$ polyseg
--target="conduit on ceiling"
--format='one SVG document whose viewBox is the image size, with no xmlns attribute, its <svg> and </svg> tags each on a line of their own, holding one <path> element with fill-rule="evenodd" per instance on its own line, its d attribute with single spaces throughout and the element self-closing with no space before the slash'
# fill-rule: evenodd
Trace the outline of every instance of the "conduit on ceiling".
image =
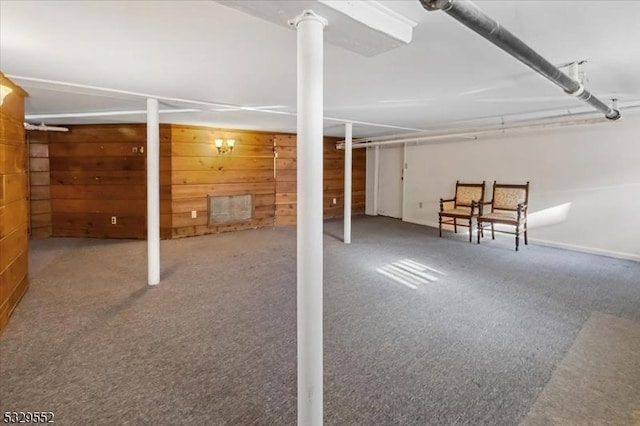
<svg viewBox="0 0 640 426">
<path fill-rule="evenodd" d="M 517 121 L 496 126 L 441 130 L 436 132 L 417 134 L 407 134 L 394 137 L 378 137 L 354 139 L 352 145 L 353 149 L 386 145 L 395 145 L 409 143 L 425 143 L 460 142 L 478 140 L 480 136 L 484 136 L 518 130 L 521 131 L 547 129 L 546 128 L 596 124 L 610 121 L 601 116 L 594 117 L 595 111 L 587 111 L 585 112 L 550 116 L 528 120 Z M 344 149 L 344 139 L 336 144 L 336 149 Z M 625 110 L 635 110 L 640 109 L 640 104 L 625 108 Z"/>
<path fill-rule="evenodd" d="M 24 124 L 24 128 L 25 130 L 34 131 L 48 131 L 67 132 L 69 129 L 65 127 L 51 126 L 47 125 L 44 123 L 37 125 L 25 122 Z"/>
<path fill-rule="evenodd" d="M 419 0 L 423 7 L 429 11 L 441 10 L 485 38 L 560 87 L 568 94 L 575 96 L 603 113 L 607 119 L 616 120 L 620 118 L 620 113 L 615 107 L 611 108 L 593 95 L 579 82 L 568 76 L 501 25 L 501 24 L 488 16 L 470 1 L 442 0 Z"/>
</svg>

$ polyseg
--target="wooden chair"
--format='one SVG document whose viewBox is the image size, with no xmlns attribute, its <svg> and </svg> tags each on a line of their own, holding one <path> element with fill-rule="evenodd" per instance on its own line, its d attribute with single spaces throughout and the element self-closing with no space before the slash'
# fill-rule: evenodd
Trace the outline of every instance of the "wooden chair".
<svg viewBox="0 0 640 426">
<path fill-rule="evenodd" d="M 484 196 L 485 182 L 479 183 L 461 183 L 457 180 L 456 185 L 455 197 L 451 199 L 440 199 L 439 224 L 439 234 L 442 238 L 442 224 L 453 224 L 455 234 L 458 226 L 469 227 L 469 241 L 472 242 L 472 219 L 479 217 L 480 207 L 484 200 Z M 465 221 L 469 225 L 462 223 L 458 224 L 458 219 Z"/>
<path fill-rule="evenodd" d="M 491 229 L 492 239 L 495 239 L 495 232 L 507 233 L 515 235 L 515 250 L 518 252 L 520 232 L 522 230 L 524 234 L 524 241 L 526 246 L 528 244 L 527 231 L 527 218 L 529 187 L 529 182 L 523 185 L 519 184 L 498 184 L 494 180 L 492 200 L 486 203 L 480 204 L 480 214 L 477 221 L 478 233 L 478 243 L 479 245 L 481 236 L 484 237 L 484 224 L 489 222 Z M 496 224 L 515 226 L 515 232 L 501 231 L 495 231 L 494 226 Z M 486 211 L 486 205 L 490 205 L 490 211 Z"/>
</svg>

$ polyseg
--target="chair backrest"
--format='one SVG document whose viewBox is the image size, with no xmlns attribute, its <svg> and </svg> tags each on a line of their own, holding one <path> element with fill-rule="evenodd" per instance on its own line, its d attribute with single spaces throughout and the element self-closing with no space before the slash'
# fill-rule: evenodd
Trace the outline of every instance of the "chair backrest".
<svg viewBox="0 0 640 426">
<path fill-rule="evenodd" d="M 482 203 L 484 201 L 484 197 L 485 181 L 481 183 L 461 183 L 457 180 L 456 184 L 455 205 L 456 207 L 460 206 L 471 207 L 473 201 Z"/>
<path fill-rule="evenodd" d="M 504 210 L 515 211 L 520 203 L 528 204 L 529 181 L 525 185 L 520 184 L 499 184 L 494 181 L 493 189 L 492 210 Z"/>
</svg>

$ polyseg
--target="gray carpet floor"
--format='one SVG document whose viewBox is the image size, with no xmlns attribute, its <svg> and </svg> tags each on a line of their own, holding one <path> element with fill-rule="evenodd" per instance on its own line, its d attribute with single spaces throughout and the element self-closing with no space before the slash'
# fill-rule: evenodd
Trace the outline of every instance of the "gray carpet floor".
<svg viewBox="0 0 640 426">
<path fill-rule="evenodd" d="M 119 424 L 294 425 L 296 421 L 296 329 L 295 226 L 162 241 L 162 283 L 152 289 L 146 285 L 146 246 L 144 241 L 108 240 L 71 240 L 64 251 L 64 240 L 55 240 L 56 253 L 32 275 L 31 286 L 0 337 L 0 409 L 4 411 L 53 411 L 57 425 L 112 425 Z M 353 222 L 353 244 L 340 243 L 341 221 L 325 222 L 324 297 L 325 425 L 516 425 L 523 422 L 594 311 L 640 325 L 640 263 L 530 245 L 515 253 L 511 237 L 487 240 L 481 245 L 469 244 L 461 233 L 438 238 L 437 230 L 381 217 L 361 217 Z M 31 252 L 37 257 L 40 242 L 34 241 Z"/>
</svg>

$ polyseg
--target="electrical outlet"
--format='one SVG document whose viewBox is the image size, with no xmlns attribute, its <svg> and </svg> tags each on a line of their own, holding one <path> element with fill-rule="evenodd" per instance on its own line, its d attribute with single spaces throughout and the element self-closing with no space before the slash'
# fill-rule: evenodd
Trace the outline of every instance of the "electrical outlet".
<svg viewBox="0 0 640 426">
<path fill-rule="evenodd" d="M 335 198 L 333 198 L 333 205 L 337 204 L 337 199 Z"/>
<path fill-rule="evenodd" d="M 111 224 L 113 225 L 117 224 L 117 218 L 116 216 L 112 216 L 111 219 Z"/>
<path fill-rule="evenodd" d="M 193 219 L 197 218 L 197 211 L 193 210 L 195 211 L 191 211 L 191 218 L 195 218 Z"/>
</svg>

